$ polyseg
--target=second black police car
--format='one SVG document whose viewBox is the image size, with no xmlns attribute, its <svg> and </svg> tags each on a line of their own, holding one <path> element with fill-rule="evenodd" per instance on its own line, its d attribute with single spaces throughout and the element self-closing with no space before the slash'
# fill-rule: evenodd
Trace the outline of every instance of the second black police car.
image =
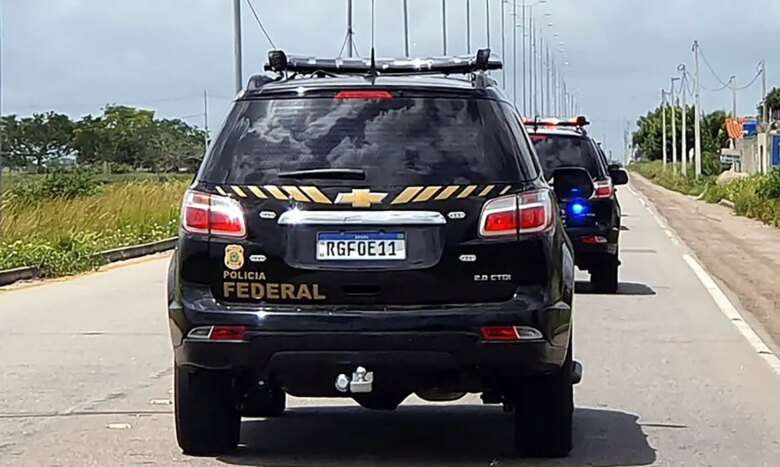
<svg viewBox="0 0 780 467">
<path fill-rule="evenodd" d="M 571 167 L 585 169 L 594 182 L 595 190 L 590 197 L 578 196 L 568 200 L 562 211 L 567 231 L 574 245 L 577 266 L 590 273 L 593 291 L 604 293 L 617 293 L 619 285 L 619 240 L 621 228 L 621 208 L 616 193 L 616 187 L 628 183 L 628 174 L 621 166 L 609 164 L 603 151 L 585 130 L 588 122 L 584 116 L 568 120 L 554 118 L 525 121 L 547 180 L 553 178 L 557 169 Z"/>
<path fill-rule="evenodd" d="M 486 73 L 501 66 L 485 49 L 475 57 L 427 60 L 330 60 L 288 57 L 273 50 L 267 68 L 275 77 L 257 76 L 237 99 L 183 203 L 180 239 L 169 273 L 169 320 L 175 356 L 175 413 L 178 442 L 185 453 L 202 454 L 225 452 L 238 445 L 241 416 L 281 416 L 287 396 L 349 397 L 370 409 L 392 410 L 413 392 L 425 400 L 447 401 L 480 392 L 485 403 L 501 404 L 515 412 L 515 445 L 523 455 L 564 457 L 572 448 L 573 385 L 580 379 L 581 367 L 573 359 L 572 299 L 574 288 L 574 250 L 563 229 L 555 192 L 547 183 L 518 114 Z M 587 195 L 594 189 L 587 173 L 564 169 L 555 175 L 560 188 Z"/>
</svg>

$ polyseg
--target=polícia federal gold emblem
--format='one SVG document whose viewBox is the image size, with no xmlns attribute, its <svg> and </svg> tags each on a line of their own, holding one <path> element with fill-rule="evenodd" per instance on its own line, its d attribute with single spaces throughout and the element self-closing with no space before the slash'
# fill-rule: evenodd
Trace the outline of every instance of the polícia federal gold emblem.
<svg viewBox="0 0 780 467">
<path fill-rule="evenodd" d="M 224 261 L 227 268 L 231 270 L 238 270 L 242 268 L 244 264 L 244 248 L 240 245 L 228 245 L 225 249 L 225 256 Z"/>
</svg>

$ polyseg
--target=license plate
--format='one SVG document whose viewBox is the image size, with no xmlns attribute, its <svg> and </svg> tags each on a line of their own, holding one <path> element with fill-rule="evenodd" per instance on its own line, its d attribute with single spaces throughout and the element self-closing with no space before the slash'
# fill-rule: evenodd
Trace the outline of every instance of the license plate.
<svg viewBox="0 0 780 467">
<path fill-rule="evenodd" d="M 348 233 L 319 233 L 317 240 L 317 260 L 336 260 L 359 261 L 382 260 L 406 260 L 406 254 L 405 233 L 376 233 L 350 232 Z"/>
</svg>

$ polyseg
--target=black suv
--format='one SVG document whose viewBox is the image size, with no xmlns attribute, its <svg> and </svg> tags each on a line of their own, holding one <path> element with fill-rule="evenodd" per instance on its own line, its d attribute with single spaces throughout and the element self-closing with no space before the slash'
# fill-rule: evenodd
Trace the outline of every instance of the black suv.
<svg viewBox="0 0 780 467">
<path fill-rule="evenodd" d="M 552 179 L 556 170 L 565 167 L 584 168 L 594 181 L 595 190 L 591 197 L 573 197 L 562 209 L 566 230 L 574 244 L 577 267 L 590 272 L 593 291 L 603 293 L 617 293 L 619 284 L 618 271 L 620 263 L 619 256 L 619 240 L 621 225 L 621 209 L 616 193 L 616 186 L 628 184 L 628 173 L 618 165 L 609 165 L 605 155 L 599 146 L 588 134 L 584 128 L 588 123 L 584 116 L 571 120 L 546 119 L 525 122 L 528 128 L 546 178 Z"/>
<path fill-rule="evenodd" d="M 566 456 L 572 445 L 573 384 L 580 380 L 581 368 L 572 358 L 573 247 L 564 232 L 556 197 L 544 177 L 518 114 L 486 73 L 501 66 L 484 50 L 476 57 L 414 61 L 330 60 L 288 57 L 274 50 L 266 67 L 276 77 L 256 76 L 236 101 L 183 202 L 180 238 L 169 272 L 169 318 L 175 357 L 175 416 L 178 443 L 186 454 L 210 454 L 229 450 L 238 444 L 241 418 L 279 416 L 285 411 L 286 396 L 351 398 L 368 409 L 393 410 L 412 393 L 431 401 L 453 401 L 469 393 L 481 393 L 484 403 L 502 404 L 516 413 L 515 445 L 526 456 Z M 571 171 L 559 175 L 584 192 L 593 189 L 589 179 Z"/>
</svg>

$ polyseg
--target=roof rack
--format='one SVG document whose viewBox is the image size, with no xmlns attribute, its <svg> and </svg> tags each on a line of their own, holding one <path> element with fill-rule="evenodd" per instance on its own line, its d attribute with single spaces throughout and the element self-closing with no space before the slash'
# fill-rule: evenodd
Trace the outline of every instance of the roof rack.
<svg viewBox="0 0 780 467">
<path fill-rule="evenodd" d="M 504 66 L 498 58 L 491 58 L 491 49 L 481 49 L 473 56 L 469 55 L 463 56 L 426 58 L 422 59 L 396 58 L 373 59 L 373 52 L 371 59 L 335 58 L 324 58 L 301 56 L 287 56 L 283 50 L 272 50 L 268 52 L 268 62 L 265 66 L 264 70 L 279 73 L 289 72 L 307 74 L 322 72 L 340 75 L 356 74 L 363 75 L 370 75 L 449 74 L 468 74 L 500 69 Z"/>
</svg>

